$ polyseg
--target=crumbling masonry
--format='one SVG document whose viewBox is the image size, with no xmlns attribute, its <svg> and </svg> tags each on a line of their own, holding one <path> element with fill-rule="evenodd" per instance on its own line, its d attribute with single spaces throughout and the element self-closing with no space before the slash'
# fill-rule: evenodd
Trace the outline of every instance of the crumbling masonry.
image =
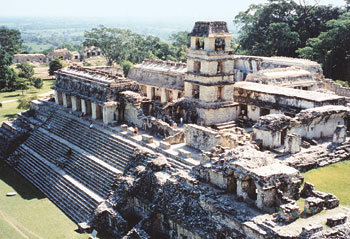
<svg viewBox="0 0 350 239">
<path fill-rule="evenodd" d="M 4 160 L 38 188 L 77 224 L 81 232 L 94 229 L 112 234 L 116 238 L 336 238 L 350 238 L 348 217 L 350 209 L 342 206 L 335 195 L 315 190 L 312 184 L 305 182 L 299 172 L 350 159 L 350 145 L 348 133 L 350 109 L 347 105 L 350 95 L 347 89 L 339 88 L 323 76 L 320 65 L 307 60 L 275 57 L 236 56 L 231 48 L 231 35 L 225 22 L 196 22 L 190 35 L 191 41 L 187 63 L 145 59 L 143 63 L 133 67 L 127 77 L 107 67 L 97 68 L 69 67 L 56 72 L 55 97 L 33 101 L 30 110 L 19 114 L 17 119 L 4 123 L 0 129 L 0 150 Z M 305 203 L 302 209 L 296 201 L 305 197 Z M 332 229 L 325 229 L 321 226 L 327 223 Z"/>
</svg>

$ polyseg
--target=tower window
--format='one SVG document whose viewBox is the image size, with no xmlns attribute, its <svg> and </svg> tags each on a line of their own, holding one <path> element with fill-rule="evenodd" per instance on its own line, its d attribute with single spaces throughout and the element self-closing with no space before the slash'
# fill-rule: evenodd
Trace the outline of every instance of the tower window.
<svg viewBox="0 0 350 239">
<path fill-rule="evenodd" d="M 220 50 L 224 51 L 225 49 L 225 40 L 222 38 L 216 38 L 215 41 L 215 50 L 218 51 Z"/>
<path fill-rule="evenodd" d="M 223 70 L 224 66 L 223 62 L 219 61 L 221 62 L 218 62 L 217 69 L 217 74 L 219 74 L 223 73 Z"/>
<path fill-rule="evenodd" d="M 199 73 L 201 69 L 201 62 L 199 61 L 194 61 L 194 71 L 195 73 Z"/>
<path fill-rule="evenodd" d="M 222 99 L 223 93 L 223 86 L 219 86 L 218 88 L 217 97 L 218 100 Z"/>
<path fill-rule="evenodd" d="M 204 49 L 204 39 L 202 38 L 197 38 L 196 41 L 196 50 L 200 50 Z"/>
<path fill-rule="evenodd" d="M 196 99 L 200 98 L 199 97 L 199 86 L 197 85 L 193 85 L 192 88 L 192 97 Z"/>
</svg>

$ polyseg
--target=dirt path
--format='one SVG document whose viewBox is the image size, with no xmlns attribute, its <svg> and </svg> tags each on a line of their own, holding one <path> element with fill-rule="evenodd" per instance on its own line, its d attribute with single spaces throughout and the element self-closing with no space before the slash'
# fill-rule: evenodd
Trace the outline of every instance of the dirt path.
<svg viewBox="0 0 350 239">
<path fill-rule="evenodd" d="M 22 232 L 15 224 L 11 221 L 10 220 L 7 216 L 8 215 L 4 214 L 0 209 L 0 214 L 8 224 L 12 226 L 12 228 L 16 230 L 23 238 L 28 239 L 30 238 Z"/>
<path fill-rule="evenodd" d="M 26 239 L 31 239 L 21 230 L 23 230 L 32 235 L 36 238 L 40 239 L 44 239 L 38 235 L 25 227 L 17 222 L 16 224 L 10 220 L 10 219 L 0 208 L 0 216 L 2 216 L 6 222 L 12 226 L 14 230 L 16 230 L 22 237 Z M 18 224 L 19 224 L 19 227 L 15 225 Z"/>
<path fill-rule="evenodd" d="M 54 93 L 54 91 L 49 91 L 49 92 L 42 94 L 39 95 L 39 97 L 48 96 Z M 11 100 L 8 100 L 0 102 L 0 103 L 4 104 L 14 102 L 15 102 L 19 99 L 15 99 Z"/>
</svg>

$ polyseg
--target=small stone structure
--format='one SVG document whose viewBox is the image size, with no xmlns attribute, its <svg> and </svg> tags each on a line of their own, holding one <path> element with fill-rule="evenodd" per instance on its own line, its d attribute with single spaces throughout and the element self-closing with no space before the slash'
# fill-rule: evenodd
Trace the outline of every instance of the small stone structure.
<svg viewBox="0 0 350 239">
<path fill-rule="evenodd" d="M 333 141 L 337 143 L 342 143 L 346 140 L 345 135 L 346 127 L 343 125 L 347 125 L 349 114 L 349 108 L 342 106 L 322 106 L 324 107 L 319 107 L 303 110 L 293 118 L 280 114 L 271 114 L 266 116 L 260 117 L 258 121 L 253 127 L 255 139 L 262 141 L 263 146 L 270 148 L 276 148 L 285 145 L 286 151 L 295 153 L 300 151 L 301 142 L 300 138 L 315 139 L 330 137 L 333 137 Z"/>
<path fill-rule="evenodd" d="M 185 74 L 187 70 L 186 64 L 178 62 L 163 61 L 159 60 L 149 59 L 145 59 L 142 63 L 135 66 L 131 69 L 128 75 L 129 79 L 136 81 L 140 84 L 142 94 L 151 100 L 159 100 L 163 103 L 175 101 L 183 96 L 184 88 L 184 84 Z"/>
<path fill-rule="evenodd" d="M 346 105 L 346 92 L 340 93 L 324 78 L 319 64 L 307 60 L 276 57 L 237 56 L 231 49 L 231 35 L 225 22 L 197 22 L 189 35 L 192 40 L 186 63 L 146 59 L 131 69 L 127 79 L 119 66 L 83 67 L 70 67 L 59 70 L 56 75 L 55 98 L 31 101 L 31 110 L 19 114 L 16 120 L 4 123 L 0 129 L 0 157 L 40 189 L 76 223 L 82 231 L 95 230 L 112 234 L 117 238 L 294 238 L 339 238 L 348 232 L 349 224 L 343 216 L 335 217 L 334 213 L 343 210 L 346 217 L 350 216 L 350 210 L 339 207 L 339 199 L 334 195 L 318 191 L 308 182 L 300 192 L 303 179 L 299 170 L 305 171 L 350 158 L 350 143 L 348 139 L 349 109 Z M 85 48 L 84 57 L 98 55 L 98 48 Z M 62 49 L 57 57 L 75 59 L 74 55 Z M 304 212 L 295 202 L 301 197 L 305 198 Z M 332 230 L 323 230 L 322 225 L 327 217 Z M 321 211 L 323 215 L 313 216 Z M 316 92 L 325 90 L 329 93 Z"/>
<path fill-rule="evenodd" d="M 37 63 L 46 63 L 47 61 L 47 57 L 43 54 L 15 54 L 13 59 L 13 63 L 20 63 L 24 62 Z"/>
</svg>

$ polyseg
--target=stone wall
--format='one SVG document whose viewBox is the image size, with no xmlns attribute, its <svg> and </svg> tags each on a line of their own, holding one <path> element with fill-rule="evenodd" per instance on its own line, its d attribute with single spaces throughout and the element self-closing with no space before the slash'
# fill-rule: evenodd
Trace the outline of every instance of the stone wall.
<svg viewBox="0 0 350 239">
<path fill-rule="evenodd" d="M 32 63 L 46 63 L 47 61 L 47 59 L 45 55 L 43 54 L 15 54 L 14 56 L 13 63 L 31 62 Z"/>
<path fill-rule="evenodd" d="M 323 73 L 321 66 L 317 63 L 309 60 L 293 58 L 279 57 L 265 57 L 253 56 L 235 55 L 235 67 L 234 65 L 235 73 L 235 81 L 243 81 L 248 74 L 256 72 L 261 70 L 279 68 L 284 68 L 294 66 L 308 71 L 314 74 L 318 75 L 322 75 Z"/>
<path fill-rule="evenodd" d="M 350 110 L 348 107 L 340 106 L 323 106 L 302 111 L 293 118 L 280 114 L 273 114 L 260 117 L 257 123 L 253 127 L 254 135 L 255 139 L 262 141 L 263 146 L 270 148 L 277 148 L 281 146 L 285 143 L 290 144 L 298 143 L 301 144 L 301 141 L 291 135 L 303 138 L 312 139 L 326 138 L 333 137 L 336 133 L 339 136 L 334 139 L 338 144 L 340 139 L 344 142 L 346 136 L 343 135 L 347 125 Z M 293 143 L 288 141 L 293 139 L 297 140 Z M 340 128 L 340 125 L 344 127 L 344 131 Z M 285 147 L 293 151 L 290 147 Z"/>
<path fill-rule="evenodd" d="M 212 129 L 192 124 L 186 124 L 185 127 L 185 142 L 187 145 L 200 150 L 206 151 L 210 151 L 214 147 L 220 145 L 224 147 L 231 148 L 235 147 L 237 144 L 237 138 L 232 134 L 225 134 Z"/>
<path fill-rule="evenodd" d="M 129 79 L 139 82 L 141 84 L 155 86 L 170 89 L 183 91 L 184 87 L 184 79 L 186 71 L 187 71 L 186 64 L 179 62 L 170 62 L 158 60 L 150 59 L 146 59 L 140 64 L 136 65 L 132 67 L 128 75 Z"/>
</svg>

